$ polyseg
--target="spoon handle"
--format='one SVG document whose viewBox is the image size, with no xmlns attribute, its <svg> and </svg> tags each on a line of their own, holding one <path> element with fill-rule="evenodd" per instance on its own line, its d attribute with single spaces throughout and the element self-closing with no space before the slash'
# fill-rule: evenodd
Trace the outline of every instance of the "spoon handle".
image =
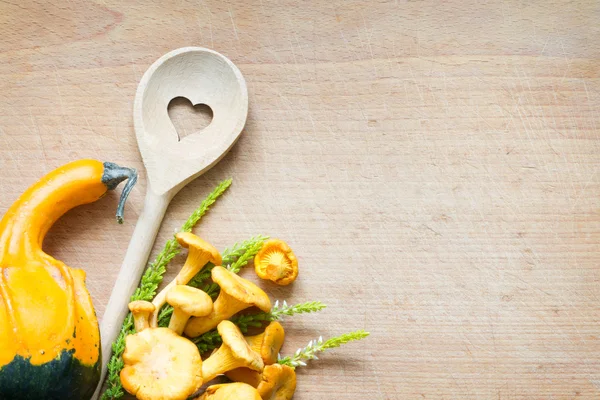
<svg viewBox="0 0 600 400">
<path fill-rule="evenodd" d="M 94 400 L 98 398 L 107 372 L 107 365 L 112 353 L 112 343 L 116 340 L 128 311 L 127 305 L 130 299 L 138 285 L 147 262 L 160 226 L 171 197 L 167 195 L 157 195 L 148 187 L 145 199 L 144 208 L 137 222 L 122 265 L 103 316 L 101 326 L 102 360 L 101 379 L 98 387 L 93 397 Z"/>
</svg>

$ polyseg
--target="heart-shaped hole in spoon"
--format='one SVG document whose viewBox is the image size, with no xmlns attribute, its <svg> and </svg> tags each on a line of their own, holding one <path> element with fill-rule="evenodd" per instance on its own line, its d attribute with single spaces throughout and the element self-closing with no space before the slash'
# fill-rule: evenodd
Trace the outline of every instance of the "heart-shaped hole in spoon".
<svg viewBox="0 0 600 400">
<path fill-rule="evenodd" d="M 199 132 L 209 126 L 213 118 L 213 111 L 207 104 L 201 104 L 193 105 L 190 100 L 184 97 L 176 97 L 170 101 L 168 107 L 168 113 L 178 135 L 178 140 L 181 141 L 185 137 L 194 133 Z"/>
</svg>

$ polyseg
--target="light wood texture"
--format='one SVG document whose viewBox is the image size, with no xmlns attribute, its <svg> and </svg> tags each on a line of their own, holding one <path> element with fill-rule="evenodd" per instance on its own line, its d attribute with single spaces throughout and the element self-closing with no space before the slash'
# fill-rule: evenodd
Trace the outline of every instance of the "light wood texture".
<svg viewBox="0 0 600 400">
<path fill-rule="evenodd" d="M 326 337 L 362 327 L 373 333 L 369 339 L 331 352 L 298 373 L 297 399 L 595 399 L 600 397 L 600 150 L 599 9 L 596 1 L 368 1 L 229 1 L 121 2 L 111 1 L 12 1 L 0 4 L 0 209 L 2 213 L 38 176 L 70 160 L 88 156 L 143 169 L 134 137 L 132 112 L 135 91 L 144 71 L 160 56 L 173 49 L 189 45 L 213 48 L 237 64 L 248 83 L 250 111 L 244 134 L 221 163 L 183 189 L 171 202 L 156 243 L 163 243 L 219 180 L 234 177 L 232 188 L 204 219 L 195 232 L 220 248 L 259 232 L 286 239 L 299 258 L 300 278 L 288 288 L 260 282 L 273 299 L 322 300 L 330 306 L 319 314 L 287 319 L 284 355 L 322 333 Z M 98 314 L 101 318 L 141 207 L 147 180 L 143 173 L 126 211 L 124 227 L 113 223 L 117 194 L 70 212 L 51 231 L 44 249 L 69 265 L 84 267 Z M 251 268 L 241 274 L 257 281 Z M 184 254 L 172 264 L 182 265 Z"/>
<path fill-rule="evenodd" d="M 141 79 L 136 93 L 133 110 L 134 126 L 139 148 L 148 178 L 144 207 L 136 226 L 105 310 L 101 327 L 102 359 L 101 382 L 105 376 L 113 342 L 117 339 L 122 323 L 128 312 L 127 305 L 141 278 L 165 212 L 171 199 L 188 183 L 215 165 L 229 150 L 241 133 L 246 121 L 248 110 L 248 95 L 246 83 L 238 68 L 228 59 L 215 51 L 197 47 L 184 47 L 165 54 L 150 66 Z M 180 138 L 168 113 L 169 102 L 178 97 L 189 99 L 193 105 L 202 104 L 208 105 L 214 114 L 208 127 Z M 97 389 L 94 399 L 100 394 Z"/>
</svg>

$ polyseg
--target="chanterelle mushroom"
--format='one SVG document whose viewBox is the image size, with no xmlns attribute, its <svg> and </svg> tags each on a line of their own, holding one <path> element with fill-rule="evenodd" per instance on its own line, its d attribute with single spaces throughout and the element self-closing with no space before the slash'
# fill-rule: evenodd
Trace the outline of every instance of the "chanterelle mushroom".
<svg viewBox="0 0 600 400">
<path fill-rule="evenodd" d="M 262 375 L 262 380 L 258 386 L 257 389 L 260 395 L 263 400 L 289 400 L 293 397 L 296 387 L 296 375 L 294 369 L 286 365 L 276 364 L 265 366 Z"/>
<path fill-rule="evenodd" d="M 221 384 L 209 386 L 206 390 L 204 394 L 197 398 L 197 400 L 262 400 L 257 390 L 249 385 L 242 383 L 230 383 L 228 384 Z"/>
<path fill-rule="evenodd" d="M 149 328 L 137 333 L 126 337 L 126 346 L 122 357 L 125 365 L 120 374 L 121 382 L 126 391 L 142 400 L 184 400 L 200 388 L 203 382 L 202 375 L 202 361 L 197 347 L 190 341 L 178 335 L 168 328 Z"/>
<path fill-rule="evenodd" d="M 154 305 L 151 302 L 140 300 L 129 303 L 128 307 L 131 312 L 133 316 L 135 328 L 136 332 L 140 332 L 145 329 L 149 327 L 149 319 L 150 315 L 155 309 Z"/>
<path fill-rule="evenodd" d="M 285 338 L 285 333 L 282 325 L 278 321 L 273 321 L 266 327 L 264 332 L 258 335 L 246 337 L 247 342 L 249 343 L 252 349 L 260 354 L 265 365 L 270 365 L 276 362 Z"/>
<path fill-rule="evenodd" d="M 275 363 L 284 341 L 285 335 L 283 327 L 279 322 L 273 321 L 266 328 L 264 332 L 258 335 L 244 337 L 254 351 L 260 354 L 265 365 L 270 365 Z M 254 387 L 258 386 L 261 380 L 261 376 L 258 372 L 245 368 L 237 368 L 224 374 L 233 381 L 246 383 Z"/>
<path fill-rule="evenodd" d="M 202 375 L 205 382 L 210 381 L 218 375 L 230 370 L 237 368 L 244 367 L 257 371 L 262 371 L 265 366 L 259 354 L 253 351 L 248 344 L 238 327 L 233 323 L 227 320 L 220 322 L 217 328 L 223 342 L 219 349 L 203 362 L 202 369 Z"/>
<path fill-rule="evenodd" d="M 195 337 L 208 331 L 214 328 L 222 321 L 229 318 L 238 312 L 254 305 L 265 312 L 271 311 L 271 303 L 266 293 L 253 283 L 235 274 L 220 266 L 213 268 L 211 274 L 212 280 L 220 286 L 220 292 L 218 298 L 215 300 L 211 314 L 205 317 L 194 317 L 190 319 L 184 331 L 187 336 L 191 337 Z"/>
<path fill-rule="evenodd" d="M 173 281 L 172 281 L 156 295 L 152 302 L 155 306 L 155 310 L 152 315 L 150 321 L 150 326 L 154 327 L 158 327 L 158 315 L 161 309 L 164 305 L 166 301 L 166 295 L 173 286 L 178 285 L 186 285 L 197 273 L 201 271 L 206 264 L 210 262 L 216 265 L 220 265 L 222 261 L 219 251 L 211 245 L 192 233 L 186 232 L 181 232 L 176 235 L 177 240 L 181 246 L 189 250 L 187 259 L 181 270 Z"/>
<path fill-rule="evenodd" d="M 199 289 L 185 285 L 176 285 L 167 293 L 166 300 L 173 308 L 173 313 L 170 320 L 169 327 L 177 334 L 181 335 L 189 318 L 192 316 L 199 317 L 209 315 L 213 308 L 213 303 L 211 297 L 205 292 Z"/>
<path fill-rule="evenodd" d="M 277 239 L 272 239 L 267 241 L 256 255 L 254 260 L 255 270 L 258 276 L 263 279 L 267 279 L 272 281 L 279 285 L 287 285 L 293 282 L 296 278 L 298 274 L 298 262 L 296 257 L 292 250 L 284 241 Z"/>
</svg>

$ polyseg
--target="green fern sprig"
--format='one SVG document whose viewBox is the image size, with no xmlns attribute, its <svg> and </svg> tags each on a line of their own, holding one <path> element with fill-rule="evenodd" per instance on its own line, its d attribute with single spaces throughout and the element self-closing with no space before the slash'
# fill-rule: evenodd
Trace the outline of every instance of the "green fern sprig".
<svg viewBox="0 0 600 400">
<path fill-rule="evenodd" d="M 202 289 L 205 292 L 210 296 L 213 301 L 215 301 L 220 291 L 220 288 L 216 283 L 212 282 L 213 283 L 208 283 L 203 286 Z"/>
<path fill-rule="evenodd" d="M 167 304 L 160 311 L 158 317 L 158 327 L 168 327 L 173 311 L 173 307 Z"/>
<path fill-rule="evenodd" d="M 215 329 L 214 331 L 210 331 L 203 334 L 198 337 L 190 340 L 196 344 L 201 354 L 219 347 L 222 342 L 221 338 L 218 332 Z"/>
<path fill-rule="evenodd" d="M 263 312 L 255 314 L 240 315 L 231 319 L 232 322 L 238 326 L 243 333 L 247 332 L 249 327 L 261 327 L 264 322 L 277 321 L 283 319 L 284 316 L 292 316 L 298 314 L 317 312 L 325 308 L 327 306 L 319 301 L 311 301 L 289 306 L 285 300 L 280 305 L 279 301 L 276 301 L 270 312 Z M 212 330 L 192 339 L 197 345 L 201 352 L 212 350 L 221 344 L 221 338 L 216 330 Z"/>
<path fill-rule="evenodd" d="M 211 263 L 209 263 L 189 281 L 187 285 L 197 288 L 199 288 L 203 283 L 205 281 L 211 277 L 211 272 L 215 265 Z"/>
<path fill-rule="evenodd" d="M 268 321 L 281 320 L 285 316 L 292 316 L 296 314 L 309 313 L 320 311 L 327 307 L 325 304 L 319 301 L 312 301 L 301 303 L 295 305 L 289 306 L 284 299 L 281 306 L 279 305 L 279 301 L 276 301 L 270 313 L 267 313 L 269 318 Z"/>
<path fill-rule="evenodd" d="M 256 235 L 240 243 L 236 243 L 230 248 L 226 248 L 222 253 L 222 265 L 228 265 L 233 263 L 241 257 L 251 249 L 257 246 L 260 250 L 265 241 L 269 239 L 269 236 L 261 235 Z"/>
<path fill-rule="evenodd" d="M 369 332 L 362 330 L 358 330 L 353 332 L 348 333 L 323 341 L 322 336 L 315 340 L 311 340 L 304 348 L 299 348 L 293 356 L 279 357 L 277 362 L 283 365 L 287 365 L 293 368 L 307 365 L 305 360 L 319 359 L 316 354 L 325 351 L 329 349 L 336 348 L 351 341 L 361 340 L 369 336 Z"/>
<path fill-rule="evenodd" d="M 263 312 L 252 314 L 241 315 L 232 319 L 232 320 L 240 329 L 244 333 L 246 333 L 249 327 L 261 327 L 263 322 L 277 321 L 282 320 L 284 316 L 292 316 L 298 314 L 311 313 L 320 311 L 327 307 L 325 304 L 319 301 L 311 301 L 289 306 L 285 300 L 280 304 L 277 299 L 270 312 Z"/>
<path fill-rule="evenodd" d="M 155 295 L 158 287 L 162 281 L 168 263 L 179 253 L 181 248 L 175 238 L 171 238 L 166 243 L 162 250 L 157 256 L 153 262 L 149 264 L 141 279 L 139 286 L 131 297 L 131 301 L 140 300 L 151 301 Z M 124 365 L 121 356 L 125 348 L 125 337 L 134 332 L 132 315 L 129 312 L 124 321 L 117 340 L 113 343 L 112 348 L 113 353 L 108 364 L 107 389 L 102 395 L 101 400 L 120 399 L 124 394 L 120 380 L 119 375 Z M 228 179 L 219 183 L 215 188 L 192 214 L 181 227 L 181 232 L 190 232 L 193 228 L 206 213 L 214 203 L 231 185 L 233 179 Z"/>
<path fill-rule="evenodd" d="M 182 232 L 190 232 L 192 229 L 206 213 L 209 209 L 222 194 L 230 187 L 232 183 L 232 179 L 230 178 L 219 183 L 217 187 L 213 190 L 201 204 L 190 216 L 183 225 L 181 229 Z"/>
<path fill-rule="evenodd" d="M 249 261 L 255 257 L 262 247 L 265 241 L 269 237 L 262 236 L 258 236 L 254 238 L 254 243 L 249 244 L 245 252 L 241 255 L 231 264 L 227 263 L 223 263 L 223 265 L 228 265 L 227 268 L 230 272 L 239 273 L 242 267 L 248 264 Z"/>
</svg>

